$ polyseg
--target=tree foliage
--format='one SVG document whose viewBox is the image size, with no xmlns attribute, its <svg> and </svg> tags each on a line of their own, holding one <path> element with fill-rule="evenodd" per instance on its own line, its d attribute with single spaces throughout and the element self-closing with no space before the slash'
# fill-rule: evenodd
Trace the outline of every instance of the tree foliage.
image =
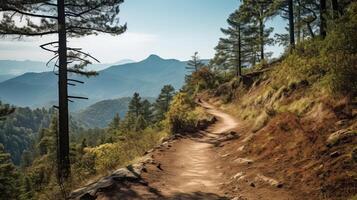
<svg viewBox="0 0 357 200">
<path fill-rule="evenodd" d="M 20 183 L 19 179 L 19 175 L 13 163 L 12 163 L 10 154 L 5 152 L 5 150 L 4 146 L 0 143 L 0 199 L 17 199 L 19 194 L 19 187 Z"/>
<path fill-rule="evenodd" d="M 175 90 L 173 86 L 169 85 L 165 85 L 161 90 L 160 94 L 158 96 L 154 105 L 155 109 L 155 119 L 156 121 L 160 121 L 164 119 L 166 111 L 167 112 L 169 108 L 169 107 L 174 95 L 175 95 Z"/>
<path fill-rule="evenodd" d="M 204 65 L 200 59 L 198 55 L 198 52 L 195 52 L 193 56 L 192 55 L 191 60 L 189 60 L 187 64 L 189 66 L 187 67 L 185 68 L 194 72 L 197 72 L 200 68 L 204 66 Z"/>
</svg>

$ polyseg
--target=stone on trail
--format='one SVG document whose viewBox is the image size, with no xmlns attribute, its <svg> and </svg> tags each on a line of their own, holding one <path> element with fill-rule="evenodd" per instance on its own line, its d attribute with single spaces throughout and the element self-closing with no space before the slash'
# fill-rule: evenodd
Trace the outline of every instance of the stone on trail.
<svg viewBox="0 0 357 200">
<path fill-rule="evenodd" d="M 280 182 L 276 180 L 265 176 L 260 174 L 259 173 L 255 179 L 257 181 L 263 182 L 275 187 L 280 188 L 283 186 L 283 183 Z"/>
<path fill-rule="evenodd" d="M 142 182 L 140 175 L 144 169 L 144 167 L 142 163 L 138 164 L 130 165 L 125 168 L 121 168 L 115 171 L 110 175 L 106 177 L 102 178 L 95 182 L 89 184 L 83 187 L 72 192 L 69 197 L 70 200 L 92 199 L 96 199 L 97 193 L 104 189 L 106 189 L 114 187 L 116 183 L 125 182 L 123 181 L 136 182 Z"/>
<path fill-rule="evenodd" d="M 244 164 L 252 164 L 253 162 L 253 160 L 245 158 L 238 158 L 234 160 L 235 163 Z"/>
</svg>

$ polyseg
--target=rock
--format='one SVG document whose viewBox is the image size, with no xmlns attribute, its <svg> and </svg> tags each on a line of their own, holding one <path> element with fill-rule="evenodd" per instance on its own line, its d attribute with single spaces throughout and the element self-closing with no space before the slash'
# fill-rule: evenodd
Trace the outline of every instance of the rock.
<svg viewBox="0 0 357 200">
<path fill-rule="evenodd" d="M 243 144 L 242 146 L 237 149 L 239 151 L 243 151 L 245 147 Z"/>
<path fill-rule="evenodd" d="M 331 158 L 335 158 L 341 155 L 339 151 L 335 151 L 331 153 L 330 156 Z"/>
<path fill-rule="evenodd" d="M 244 178 L 245 176 L 243 172 L 239 172 L 233 176 L 232 179 L 235 179 L 240 180 Z"/>
<path fill-rule="evenodd" d="M 153 152 L 154 150 L 155 149 L 151 149 L 147 151 L 143 154 L 146 155 Z"/>
<path fill-rule="evenodd" d="M 223 157 L 221 158 L 227 157 L 231 154 L 228 153 L 220 156 Z"/>
<path fill-rule="evenodd" d="M 162 171 L 163 171 L 162 166 L 161 168 L 161 164 L 160 162 L 157 166 L 158 169 Z"/>
<path fill-rule="evenodd" d="M 234 131 L 231 131 L 227 134 L 232 135 L 237 135 L 238 133 Z"/>
<path fill-rule="evenodd" d="M 230 200 L 246 200 L 248 199 L 242 196 L 237 196 L 239 197 L 235 197 L 232 199 Z"/>
<path fill-rule="evenodd" d="M 240 164 L 252 164 L 253 162 L 253 160 L 245 158 L 238 158 L 233 161 Z"/>
<path fill-rule="evenodd" d="M 337 131 L 331 134 L 328 138 L 326 142 L 327 142 L 327 146 L 330 147 L 334 146 L 338 144 L 344 140 L 352 139 L 353 138 L 357 137 L 357 131 L 355 130 L 346 129 L 342 129 L 342 130 Z"/>
<path fill-rule="evenodd" d="M 239 138 L 240 136 L 239 134 L 233 131 L 230 132 L 219 138 L 219 142 L 223 142 Z"/>
<path fill-rule="evenodd" d="M 215 143 L 215 147 L 223 147 L 224 145 L 225 144 L 219 143 Z"/>
<path fill-rule="evenodd" d="M 146 164 L 154 164 L 155 162 L 155 160 L 151 157 L 148 157 L 144 158 L 141 162 L 141 163 Z"/>
<path fill-rule="evenodd" d="M 113 187 L 117 182 L 126 181 L 133 181 L 142 182 L 140 176 L 140 175 L 144 169 L 144 168 L 143 164 L 133 164 L 135 165 L 130 165 L 125 168 L 121 168 L 115 171 L 109 176 L 102 178 L 95 182 L 88 184 L 88 185 L 73 191 L 70 195 L 68 199 L 80 199 L 78 200 L 87 199 L 96 199 L 97 193 L 104 189 L 107 189 Z"/>
<path fill-rule="evenodd" d="M 265 182 L 266 183 L 270 185 L 278 188 L 282 188 L 283 187 L 283 183 L 280 182 L 274 179 L 267 177 L 263 175 L 258 174 L 256 178 L 254 179 L 257 181 Z"/>
<path fill-rule="evenodd" d="M 251 187 L 255 187 L 255 185 L 252 181 L 250 184 Z"/>
</svg>

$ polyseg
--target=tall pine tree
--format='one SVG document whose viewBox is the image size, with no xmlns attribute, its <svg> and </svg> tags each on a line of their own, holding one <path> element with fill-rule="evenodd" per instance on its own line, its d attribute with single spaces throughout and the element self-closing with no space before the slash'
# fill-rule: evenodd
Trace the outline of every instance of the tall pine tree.
<svg viewBox="0 0 357 200">
<path fill-rule="evenodd" d="M 164 119 L 165 115 L 165 114 L 168 110 L 171 102 L 175 93 L 175 90 L 173 86 L 171 85 L 165 85 L 161 90 L 160 94 L 158 96 L 154 105 L 155 109 L 155 119 L 156 121 L 160 121 Z"/>
<path fill-rule="evenodd" d="M 200 68 L 204 66 L 204 65 L 200 59 L 198 55 L 198 52 L 195 52 L 191 59 L 191 60 L 188 61 L 186 69 L 190 70 L 194 72 L 197 72 Z"/>
</svg>

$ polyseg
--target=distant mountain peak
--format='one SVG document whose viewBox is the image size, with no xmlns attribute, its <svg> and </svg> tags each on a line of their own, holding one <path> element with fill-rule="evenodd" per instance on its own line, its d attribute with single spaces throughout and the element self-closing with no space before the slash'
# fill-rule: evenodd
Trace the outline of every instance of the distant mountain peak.
<svg viewBox="0 0 357 200">
<path fill-rule="evenodd" d="M 154 54 L 152 54 L 150 55 L 149 56 L 146 60 L 162 60 L 164 59 L 159 56 Z"/>
</svg>

